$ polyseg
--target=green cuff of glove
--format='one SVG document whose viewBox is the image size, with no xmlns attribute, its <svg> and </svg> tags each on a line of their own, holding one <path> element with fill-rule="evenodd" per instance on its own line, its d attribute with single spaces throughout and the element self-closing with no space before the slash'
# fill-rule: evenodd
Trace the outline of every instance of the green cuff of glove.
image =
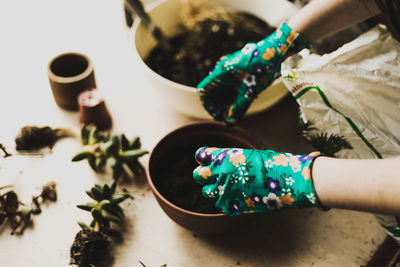
<svg viewBox="0 0 400 267">
<path fill-rule="evenodd" d="M 195 180 L 203 185 L 203 196 L 214 201 L 217 208 L 229 215 L 236 215 L 246 213 L 267 213 L 286 208 L 322 207 L 317 200 L 311 177 L 312 162 L 321 153 L 315 152 L 308 155 L 296 155 L 289 153 L 280 153 L 270 150 L 257 150 L 233 148 L 228 149 L 203 147 L 196 152 L 196 160 L 201 164 L 195 170 L 193 175 Z"/>
<path fill-rule="evenodd" d="M 309 44 L 305 38 L 299 33 L 294 30 L 286 23 L 282 23 L 278 31 L 275 32 L 276 37 L 275 38 L 280 41 L 278 41 L 278 46 L 280 49 L 279 53 L 280 52 L 284 59 L 291 55 L 300 51 L 305 48 L 309 48 Z"/>
</svg>

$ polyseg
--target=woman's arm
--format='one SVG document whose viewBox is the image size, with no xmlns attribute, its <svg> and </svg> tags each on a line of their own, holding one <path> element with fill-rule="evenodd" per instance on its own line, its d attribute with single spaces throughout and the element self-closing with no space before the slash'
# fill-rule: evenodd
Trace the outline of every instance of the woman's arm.
<svg viewBox="0 0 400 267">
<path fill-rule="evenodd" d="M 310 42 L 314 41 L 325 36 L 327 36 L 356 24 L 380 13 L 380 10 L 374 0 L 314 0 L 304 7 L 288 21 L 288 25 L 295 30 L 300 33 Z"/>
<path fill-rule="evenodd" d="M 375 159 L 337 159 L 325 157 L 318 157 L 313 164 L 312 174 L 314 186 L 317 196 L 321 204 L 327 207 L 349 209 L 379 213 L 400 214 L 400 157 L 385 159 L 381 160 Z"/>
</svg>

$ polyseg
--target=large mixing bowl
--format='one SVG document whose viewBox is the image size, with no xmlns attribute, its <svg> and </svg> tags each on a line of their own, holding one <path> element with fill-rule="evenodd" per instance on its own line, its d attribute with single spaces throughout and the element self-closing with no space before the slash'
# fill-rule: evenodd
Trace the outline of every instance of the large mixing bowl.
<svg viewBox="0 0 400 267">
<path fill-rule="evenodd" d="M 189 116 L 197 118 L 211 118 L 202 106 L 200 99 L 196 92 L 196 88 L 176 83 L 161 76 L 148 67 L 143 60 L 156 45 L 156 41 L 138 19 L 133 25 L 132 30 L 135 51 L 144 72 L 153 88 L 170 107 Z M 291 3 L 284 0 L 215 0 L 234 10 L 243 11 L 253 14 L 264 20 L 270 25 L 276 27 L 284 20 L 294 14 L 298 10 Z M 154 4 L 148 8 L 148 12 L 157 25 L 159 25 L 163 31 L 168 36 L 173 36 L 178 30 L 177 26 L 180 22 L 180 0 L 165 0 Z M 247 115 L 256 113 L 267 109 L 277 103 L 286 96 L 288 92 L 281 80 L 277 80 L 265 90 L 260 93 L 248 110 Z"/>
</svg>

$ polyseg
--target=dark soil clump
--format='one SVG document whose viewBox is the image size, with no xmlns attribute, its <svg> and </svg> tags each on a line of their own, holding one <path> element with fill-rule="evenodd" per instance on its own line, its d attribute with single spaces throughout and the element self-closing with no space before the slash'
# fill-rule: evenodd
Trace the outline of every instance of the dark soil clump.
<svg viewBox="0 0 400 267">
<path fill-rule="evenodd" d="M 19 135 L 15 139 L 16 146 L 16 150 L 20 151 L 21 150 L 38 150 L 45 147 L 52 149 L 55 143 L 61 138 L 66 137 L 70 135 L 69 131 L 65 129 L 53 129 L 47 126 L 43 127 L 31 126 L 24 126 L 20 131 Z"/>
<path fill-rule="evenodd" d="M 87 229 L 79 231 L 76 235 L 70 250 L 70 255 L 71 259 L 70 264 L 73 264 L 84 267 L 97 264 L 103 260 L 108 254 L 108 250 L 110 245 L 110 242 L 104 234 Z"/>
<path fill-rule="evenodd" d="M 228 53 L 232 53 L 242 48 L 247 42 L 257 42 L 263 39 L 273 32 L 274 28 L 270 27 L 267 23 L 251 14 L 243 12 L 235 13 L 237 19 L 232 22 L 228 22 L 221 20 L 206 19 L 200 23 L 195 31 L 181 26 L 180 33 L 174 36 L 169 39 L 172 49 L 167 55 L 160 46 L 156 46 L 145 60 L 146 64 L 157 73 L 170 80 L 189 86 L 196 87 L 199 82 L 206 77 L 208 73 L 212 70 L 220 57 Z"/>
</svg>

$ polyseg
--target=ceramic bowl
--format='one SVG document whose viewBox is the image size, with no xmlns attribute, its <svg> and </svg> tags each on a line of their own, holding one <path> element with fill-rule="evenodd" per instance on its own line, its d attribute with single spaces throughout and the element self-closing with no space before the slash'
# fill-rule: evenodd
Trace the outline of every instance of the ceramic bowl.
<svg viewBox="0 0 400 267">
<path fill-rule="evenodd" d="M 147 177 L 148 183 L 154 195 L 160 206 L 169 217 L 179 225 L 192 231 L 204 234 L 211 234 L 222 233 L 231 231 L 250 220 L 253 216 L 249 215 L 230 216 L 220 213 L 212 214 L 200 213 L 187 210 L 175 205 L 162 194 L 158 184 L 160 184 L 160 179 L 164 179 L 165 175 L 160 174 L 160 168 L 164 167 L 166 156 L 170 162 L 174 163 L 174 158 L 179 150 L 186 146 L 190 146 L 193 144 L 202 144 L 199 146 L 239 147 L 242 148 L 265 149 L 262 143 L 251 136 L 245 131 L 237 127 L 231 126 L 218 122 L 197 122 L 179 128 L 171 132 L 161 139 L 150 154 L 149 164 L 147 170 Z M 188 179 L 193 179 L 191 169 L 187 175 Z M 197 146 L 192 153 L 193 161 Z M 172 182 L 175 177 L 168 177 Z"/>
<path fill-rule="evenodd" d="M 167 79 L 156 73 L 145 64 L 143 60 L 148 55 L 152 48 L 156 45 L 156 41 L 142 24 L 138 18 L 132 28 L 132 36 L 136 57 L 144 72 L 144 76 L 148 76 L 148 81 L 161 98 L 172 108 L 188 116 L 199 118 L 211 118 L 202 106 L 198 95 L 195 88 L 177 83 Z M 296 6 L 285 0 L 249 0 L 245 1 L 241 0 L 217 0 L 221 3 L 234 10 L 245 11 L 255 15 L 264 20 L 270 25 L 276 27 L 284 20 L 293 15 L 297 10 Z M 180 0 L 167 0 L 160 1 L 150 6 L 147 10 L 151 17 L 167 36 L 173 36 L 178 30 L 177 26 L 180 22 Z M 268 88 L 259 94 L 258 98 L 254 101 L 247 113 L 248 115 L 260 112 L 271 107 L 285 97 L 289 93 L 279 78 Z"/>
</svg>

